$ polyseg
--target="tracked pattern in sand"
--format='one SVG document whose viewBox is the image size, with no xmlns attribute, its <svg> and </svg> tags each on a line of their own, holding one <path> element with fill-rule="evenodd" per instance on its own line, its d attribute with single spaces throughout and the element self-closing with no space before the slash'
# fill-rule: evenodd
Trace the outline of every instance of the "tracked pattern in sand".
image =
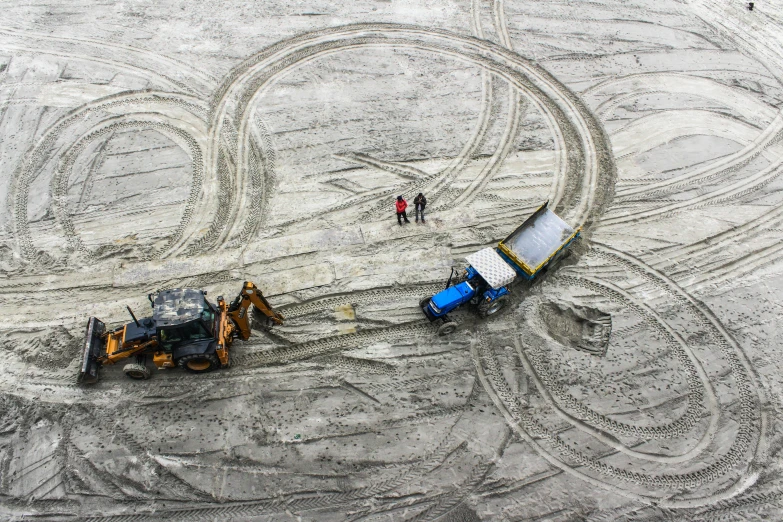
<svg viewBox="0 0 783 522">
<path fill-rule="evenodd" d="M 0 509 L 3 517 L 35 516 L 55 520 L 291 520 L 730 520 L 774 515 L 780 508 L 780 366 L 776 333 L 781 198 L 780 25 L 773 5 L 749 12 L 711 2 L 542 3 L 474 0 L 460 4 L 307 6 L 303 14 L 271 3 L 263 14 L 245 6 L 169 8 L 130 4 L 117 11 L 99 6 L 16 7 L 0 30 L 2 234 L 0 409 Z M 145 314 L 147 292 L 172 287 L 206 288 L 210 296 L 235 294 L 244 280 L 254 280 L 288 319 L 284 326 L 236 344 L 230 369 L 199 376 L 166 370 L 141 383 L 124 378 L 120 367 L 105 367 L 100 384 L 82 388 L 74 379 L 85 319 L 93 314 L 114 325 L 126 321 L 125 304 Z M 416 303 L 442 288 L 450 266 L 464 264 L 464 255 L 497 242 L 547 199 L 568 222 L 585 225 L 583 242 L 557 273 L 514 297 L 514 308 L 483 324 L 468 309 L 455 314 L 464 327 L 453 338 L 437 338 Z M 429 196 L 427 224 L 396 225 L 388 203 L 399 193 L 411 201 L 419 191 Z M 201 22 L 231 20 L 228 32 L 200 33 Z"/>
</svg>

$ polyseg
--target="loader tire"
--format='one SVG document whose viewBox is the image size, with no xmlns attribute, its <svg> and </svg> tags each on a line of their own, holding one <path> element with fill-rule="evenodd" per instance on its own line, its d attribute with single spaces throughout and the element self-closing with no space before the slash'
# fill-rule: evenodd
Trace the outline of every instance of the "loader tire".
<svg viewBox="0 0 783 522">
<path fill-rule="evenodd" d="M 507 304 L 508 299 L 508 295 L 504 295 L 490 302 L 483 300 L 478 306 L 478 314 L 484 318 L 492 316 L 498 313 L 504 309 Z"/>
<path fill-rule="evenodd" d="M 124 365 L 123 370 L 124 374 L 128 377 L 135 380 L 145 380 L 150 378 L 151 374 L 150 370 L 145 366 L 140 364 L 134 363 Z"/>
<path fill-rule="evenodd" d="M 182 357 L 177 360 L 178 366 L 191 373 L 206 373 L 211 371 L 220 367 L 220 362 L 215 354 L 190 354 Z"/>
<path fill-rule="evenodd" d="M 455 332 L 458 327 L 458 323 L 451 321 L 447 321 L 440 325 L 437 331 L 438 335 L 444 337 L 442 336 L 447 336 Z"/>
</svg>

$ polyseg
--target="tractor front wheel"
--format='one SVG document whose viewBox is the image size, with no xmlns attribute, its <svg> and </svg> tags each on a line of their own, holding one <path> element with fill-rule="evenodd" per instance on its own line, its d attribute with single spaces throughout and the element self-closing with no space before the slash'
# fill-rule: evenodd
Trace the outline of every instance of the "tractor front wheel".
<svg viewBox="0 0 783 522">
<path fill-rule="evenodd" d="M 177 364 L 182 368 L 192 373 L 206 373 L 220 367 L 220 363 L 215 354 L 193 354 L 189 355 L 185 355 L 177 360 Z"/>
<path fill-rule="evenodd" d="M 494 300 L 489 302 L 484 299 L 478 306 L 478 313 L 481 317 L 485 318 L 496 314 L 503 310 L 507 304 L 508 296 L 504 295 Z"/>
<path fill-rule="evenodd" d="M 431 297 L 425 297 L 419 301 L 419 308 L 422 309 L 428 305 L 431 299 Z"/>
<path fill-rule="evenodd" d="M 131 363 L 124 366 L 123 371 L 127 377 L 136 380 L 145 380 L 150 378 L 151 374 L 149 369 L 144 365 L 135 363 Z"/>
<path fill-rule="evenodd" d="M 458 327 L 458 323 L 451 321 L 447 321 L 442 324 L 438 328 L 437 332 L 439 336 L 446 336 L 450 335 L 456 331 Z"/>
</svg>

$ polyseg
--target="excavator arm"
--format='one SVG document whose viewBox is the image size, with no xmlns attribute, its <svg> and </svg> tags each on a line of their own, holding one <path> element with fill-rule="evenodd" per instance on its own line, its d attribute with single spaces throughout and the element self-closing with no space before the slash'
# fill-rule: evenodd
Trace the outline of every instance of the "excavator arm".
<svg viewBox="0 0 783 522">
<path fill-rule="evenodd" d="M 248 315 L 248 310 L 251 304 L 262 314 L 267 317 L 267 323 L 269 326 L 282 324 L 284 320 L 284 316 L 273 309 L 260 290 L 251 282 L 245 282 L 239 294 L 232 304 L 227 307 L 226 314 L 232 321 L 236 327 L 238 337 L 246 341 L 251 335 L 250 321 Z"/>
</svg>

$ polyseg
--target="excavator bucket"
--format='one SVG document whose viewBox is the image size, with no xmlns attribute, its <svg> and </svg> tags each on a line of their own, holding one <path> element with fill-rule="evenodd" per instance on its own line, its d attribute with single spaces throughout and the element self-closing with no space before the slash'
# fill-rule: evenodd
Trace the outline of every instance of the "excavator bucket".
<svg viewBox="0 0 783 522">
<path fill-rule="evenodd" d="M 106 342 L 103 336 L 105 332 L 105 324 L 101 321 L 94 317 L 91 317 L 88 322 L 84 345 L 83 346 L 82 361 L 79 374 L 77 380 L 79 383 L 90 384 L 95 383 L 98 379 L 98 374 L 101 364 L 99 358 L 106 355 Z"/>
</svg>

